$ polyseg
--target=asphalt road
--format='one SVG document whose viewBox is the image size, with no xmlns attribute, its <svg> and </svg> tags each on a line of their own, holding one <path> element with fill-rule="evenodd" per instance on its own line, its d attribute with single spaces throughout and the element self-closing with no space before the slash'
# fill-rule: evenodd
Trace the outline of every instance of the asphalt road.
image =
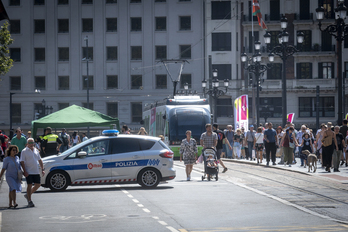
<svg viewBox="0 0 348 232">
<path fill-rule="evenodd" d="M 32 197 L 36 208 L 27 208 L 23 193 L 18 195 L 19 209 L 6 209 L 8 202 L 8 192 L 7 183 L 3 184 L 0 190 L 0 231 L 123 231 L 244 231 L 348 231 L 348 185 L 344 183 L 282 170 L 244 164 L 228 163 L 229 171 L 219 175 L 219 181 L 202 181 L 201 165 L 196 165 L 192 177 L 192 181 L 187 181 L 182 163 L 176 162 L 177 176 L 175 180 L 160 185 L 155 189 L 146 190 L 137 185 L 122 185 L 70 187 L 64 192 L 52 192 L 47 189 L 40 188 Z"/>
</svg>

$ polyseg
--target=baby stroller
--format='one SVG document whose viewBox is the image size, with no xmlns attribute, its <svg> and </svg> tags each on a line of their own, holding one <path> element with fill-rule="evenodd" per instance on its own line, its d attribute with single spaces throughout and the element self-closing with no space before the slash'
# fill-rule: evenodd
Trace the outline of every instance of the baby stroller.
<svg viewBox="0 0 348 232">
<path fill-rule="evenodd" d="M 206 148 L 203 153 L 204 169 L 204 174 L 202 177 L 202 181 L 206 178 L 206 174 L 209 182 L 211 179 L 211 178 L 215 177 L 216 181 L 218 181 L 218 176 L 219 168 L 217 162 L 217 158 L 215 149 L 211 148 Z M 210 165 L 208 164 L 212 162 L 216 164 L 216 166 L 214 165 Z"/>
</svg>

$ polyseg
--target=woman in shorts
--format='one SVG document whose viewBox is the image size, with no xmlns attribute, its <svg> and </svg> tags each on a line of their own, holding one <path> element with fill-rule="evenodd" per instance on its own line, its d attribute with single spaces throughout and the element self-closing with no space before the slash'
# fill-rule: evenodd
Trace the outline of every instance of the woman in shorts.
<svg viewBox="0 0 348 232">
<path fill-rule="evenodd" d="M 263 142 L 264 136 L 262 132 L 262 127 L 260 127 L 257 129 L 257 133 L 255 134 L 254 143 L 254 148 L 256 152 L 257 161 L 258 165 L 260 163 L 262 163 L 263 156 L 263 152 L 264 144 Z"/>
</svg>

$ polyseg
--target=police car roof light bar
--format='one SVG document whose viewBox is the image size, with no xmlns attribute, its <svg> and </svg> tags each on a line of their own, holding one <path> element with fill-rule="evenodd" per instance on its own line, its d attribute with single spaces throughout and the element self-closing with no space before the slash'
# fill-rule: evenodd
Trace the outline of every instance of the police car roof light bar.
<svg viewBox="0 0 348 232">
<path fill-rule="evenodd" d="M 119 133 L 119 131 L 114 129 L 110 130 L 104 130 L 102 133 L 102 135 L 109 136 L 117 136 Z"/>
</svg>

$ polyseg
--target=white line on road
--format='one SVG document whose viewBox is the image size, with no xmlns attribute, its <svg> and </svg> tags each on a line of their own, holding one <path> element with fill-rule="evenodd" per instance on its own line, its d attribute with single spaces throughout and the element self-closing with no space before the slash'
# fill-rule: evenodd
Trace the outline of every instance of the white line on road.
<svg viewBox="0 0 348 232">
<path fill-rule="evenodd" d="M 123 193 L 128 194 L 128 191 L 124 190 L 122 190 Z"/>
<path fill-rule="evenodd" d="M 0 232 L 1 232 L 2 224 L 2 213 L 0 211 Z"/>
<path fill-rule="evenodd" d="M 167 226 L 166 228 L 173 232 L 180 232 L 174 228 L 170 226 Z"/>
<path fill-rule="evenodd" d="M 134 201 L 132 202 L 139 203 L 139 201 L 135 199 L 131 199 Z"/>
<path fill-rule="evenodd" d="M 130 198 L 132 198 L 134 197 L 130 194 L 126 195 Z"/>
<path fill-rule="evenodd" d="M 159 224 L 160 222 L 160 224 L 165 226 L 168 225 L 166 222 L 162 221 L 158 221 Z"/>
<path fill-rule="evenodd" d="M 144 207 L 144 205 L 140 204 L 138 204 L 138 207 Z"/>
<path fill-rule="evenodd" d="M 159 217 L 155 216 L 151 217 L 156 220 L 159 220 Z"/>
<path fill-rule="evenodd" d="M 150 213 L 150 210 L 146 209 L 148 208 L 143 208 L 143 211 L 147 213 Z"/>
</svg>

